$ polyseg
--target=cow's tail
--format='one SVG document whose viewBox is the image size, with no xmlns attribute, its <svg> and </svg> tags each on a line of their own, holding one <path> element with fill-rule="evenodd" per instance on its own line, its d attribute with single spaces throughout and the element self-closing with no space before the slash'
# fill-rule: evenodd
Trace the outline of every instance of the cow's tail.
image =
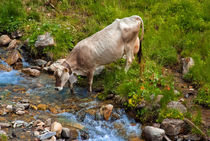
<svg viewBox="0 0 210 141">
<path fill-rule="evenodd" d="M 139 41 L 140 42 L 139 45 L 139 50 L 137 54 L 139 61 L 138 59 L 139 63 L 141 63 L 142 53 L 142 43 L 144 32 L 144 24 L 142 19 L 140 16 L 141 26 L 142 28 L 141 37 Z"/>
</svg>

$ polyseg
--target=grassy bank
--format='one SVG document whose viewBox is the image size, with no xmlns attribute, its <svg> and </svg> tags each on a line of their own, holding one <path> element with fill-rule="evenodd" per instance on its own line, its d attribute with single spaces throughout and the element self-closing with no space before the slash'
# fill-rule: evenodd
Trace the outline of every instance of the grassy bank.
<svg viewBox="0 0 210 141">
<path fill-rule="evenodd" d="M 166 104 L 170 101 L 179 99 L 183 95 L 174 93 L 174 83 L 171 75 L 166 72 L 165 68 L 172 68 L 179 64 L 179 56 L 184 57 L 191 56 L 195 61 L 195 67 L 190 70 L 190 73 L 183 77 L 199 89 L 199 93 L 194 102 L 210 107 L 210 72 L 209 74 L 210 66 L 210 0 L 171 0 L 167 1 L 163 0 L 150 0 L 146 1 L 142 0 L 134 0 L 130 1 L 122 0 L 115 0 L 111 1 L 101 0 L 51 0 L 51 3 L 41 0 L 4 0 L 0 4 L 0 32 L 9 33 L 18 29 L 24 31 L 24 36 L 22 40 L 29 38 L 29 49 L 32 54 L 37 55 L 40 51 L 34 45 L 38 35 L 42 34 L 49 31 L 56 40 L 56 46 L 52 47 L 46 47 L 42 52 L 50 55 L 53 60 L 63 57 L 81 40 L 89 36 L 102 29 L 113 22 L 117 18 L 121 18 L 133 15 L 138 15 L 143 18 L 145 25 L 145 34 L 143 44 L 143 50 L 144 60 L 142 64 L 141 71 L 138 63 L 135 61 L 126 75 L 123 70 L 125 62 L 122 58 L 117 63 L 108 65 L 102 77 L 94 79 L 95 86 L 99 85 L 104 87 L 104 92 L 100 97 L 103 99 L 108 94 L 112 93 L 124 96 L 129 100 L 125 104 L 128 108 L 135 109 L 144 101 L 151 103 L 159 95 L 163 95 L 163 99 L 160 102 L 160 109 L 145 109 L 137 111 L 137 115 L 141 121 L 149 121 L 151 118 L 160 121 L 164 118 L 169 117 L 181 118 L 186 115 L 182 115 L 176 111 L 171 111 L 166 108 Z"/>
</svg>

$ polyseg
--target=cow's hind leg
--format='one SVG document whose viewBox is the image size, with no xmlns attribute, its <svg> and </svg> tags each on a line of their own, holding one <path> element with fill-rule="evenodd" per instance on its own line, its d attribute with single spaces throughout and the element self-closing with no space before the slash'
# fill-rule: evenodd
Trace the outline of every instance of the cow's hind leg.
<svg viewBox="0 0 210 141">
<path fill-rule="evenodd" d="M 88 91 L 91 92 L 92 92 L 92 86 L 94 73 L 94 70 L 93 70 L 89 71 L 89 72 L 87 76 L 88 82 Z"/>
<path fill-rule="evenodd" d="M 126 62 L 125 71 L 126 73 L 129 69 L 132 62 L 134 56 L 133 51 L 133 47 L 129 45 L 127 45 L 125 49 L 126 57 Z"/>
</svg>

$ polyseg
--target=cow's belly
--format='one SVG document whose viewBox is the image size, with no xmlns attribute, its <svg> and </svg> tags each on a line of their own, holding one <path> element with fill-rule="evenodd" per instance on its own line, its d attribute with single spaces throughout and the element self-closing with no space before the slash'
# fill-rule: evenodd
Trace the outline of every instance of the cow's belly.
<svg viewBox="0 0 210 141">
<path fill-rule="evenodd" d="M 94 59 L 95 60 L 97 65 L 105 65 L 113 62 L 117 60 L 118 59 L 122 58 L 122 57 L 124 53 L 124 47 L 120 46 L 119 46 L 115 48 L 108 48 L 105 50 L 104 50 L 98 54 L 97 55 Z"/>
</svg>

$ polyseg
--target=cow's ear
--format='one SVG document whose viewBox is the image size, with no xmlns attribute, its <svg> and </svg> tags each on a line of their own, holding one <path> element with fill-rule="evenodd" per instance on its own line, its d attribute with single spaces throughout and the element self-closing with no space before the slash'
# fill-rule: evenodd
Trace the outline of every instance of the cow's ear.
<svg viewBox="0 0 210 141">
<path fill-rule="evenodd" d="M 64 72 L 69 72 L 69 69 L 68 68 L 64 68 Z"/>
</svg>

